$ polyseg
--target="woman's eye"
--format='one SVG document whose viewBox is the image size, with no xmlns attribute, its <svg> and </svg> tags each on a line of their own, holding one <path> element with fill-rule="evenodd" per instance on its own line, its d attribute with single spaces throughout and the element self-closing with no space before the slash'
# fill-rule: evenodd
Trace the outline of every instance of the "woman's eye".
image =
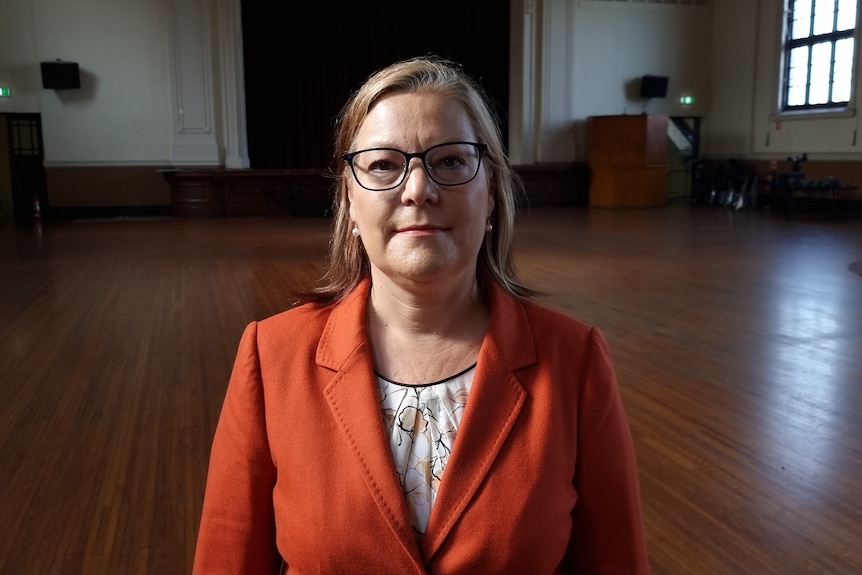
<svg viewBox="0 0 862 575">
<path fill-rule="evenodd" d="M 394 163 L 388 160 L 379 160 L 371 163 L 368 167 L 369 171 L 383 172 L 390 171 L 398 169 Z"/>
<path fill-rule="evenodd" d="M 462 158 L 455 156 L 448 156 L 440 160 L 437 165 L 441 168 L 446 168 L 450 169 L 457 168 L 464 166 L 466 162 Z"/>
</svg>

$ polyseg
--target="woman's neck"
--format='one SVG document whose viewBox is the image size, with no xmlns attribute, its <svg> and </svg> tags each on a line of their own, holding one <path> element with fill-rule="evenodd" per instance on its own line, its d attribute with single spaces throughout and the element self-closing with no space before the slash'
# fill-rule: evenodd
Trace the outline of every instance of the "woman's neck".
<svg viewBox="0 0 862 575">
<path fill-rule="evenodd" d="M 447 289 L 439 287 L 413 286 L 409 289 L 383 278 L 372 282 L 366 317 L 368 332 L 377 371 L 388 378 L 407 383 L 422 383 L 443 379 L 471 365 L 476 361 L 488 323 L 488 311 L 475 280 L 451 285 Z"/>
<path fill-rule="evenodd" d="M 476 279 L 443 286 L 438 284 L 428 285 L 415 284 L 407 286 L 384 279 L 373 280 L 370 293 L 369 310 L 376 320 L 392 328 L 417 335 L 430 334 L 444 334 L 459 326 L 470 313 L 484 306 L 480 291 Z"/>
</svg>

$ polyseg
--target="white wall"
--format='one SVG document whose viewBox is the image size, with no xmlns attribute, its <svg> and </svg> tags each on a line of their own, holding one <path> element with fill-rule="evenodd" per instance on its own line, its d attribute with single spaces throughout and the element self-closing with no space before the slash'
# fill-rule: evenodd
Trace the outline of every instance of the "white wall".
<svg viewBox="0 0 862 575">
<path fill-rule="evenodd" d="M 840 114 L 778 114 L 778 94 L 784 0 L 709 0 L 701 2 L 662 4 L 633 0 L 513 0 L 512 14 L 513 50 L 513 89 L 520 96 L 510 101 L 523 107 L 510 110 L 513 163 L 585 160 L 585 119 L 592 115 L 642 113 L 703 117 L 701 152 L 704 156 L 770 159 L 807 152 L 813 160 L 862 160 L 862 127 L 856 111 L 862 103 L 862 73 L 858 73 L 851 111 Z M 646 72 L 670 77 L 668 98 L 651 100 L 646 107 L 637 97 L 637 79 Z M 686 93 L 696 98 L 694 106 L 681 106 L 678 98 Z M 862 72 L 862 50 L 857 50 L 856 70 Z M 862 44 L 857 33 L 857 47 Z"/>
<path fill-rule="evenodd" d="M 95 0 L 77 0 L 73 2 L 54 0 L 11 0 L 16 12 L 6 17 L 7 4 L 4 0 L 0 37 L 12 33 L 16 39 L 10 42 L 10 52 L 22 73 L 9 75 L 14 95 L 0 105 L 0 112 L 41 112 L 46 165 L 103 165 L 170 164 L 170 86 L 166 6 L 165 0 L 122 0 L 114 2 Z M 56 59 L 78 62 L 81 70 L 82 89 L 78 90 L 42 90 L 39 61 Z"/>
<path fill-rule="evenodd" d="M 854 143 L 856 133 L 860 127 L 859 109 L 862 104 L 862 58 L 860 42 L 861 35 L 857 31 L 856 42 L 857 48 L 855 68 L 857 75 L 849 112 L 833 114 L 777 114 L 778 90 L 778 70 L 781 61 L 780 42 L 782 31 L 780 0 L 761 0 L 760 21 L 761 32 L 755 40 L 756 60 L 755 87 L 753 97 L 754 115 L 752 124 L 753 138 L 753 152 L 758 155 L 784 156 L 804 152 L 812 152 L 812 159 L 862 159 L 862 142 Z"/>
<path fill-rule="evenodd" d="M 710 109 L 710 11 L 708 6 L 594 2 L 581 1 L 573 22 L 574 47 L 573 116 L 578 120 L 593 115 L 634 114 L 646 113 L 673 116 L 706 116 Z M 669 80 L 667 98 L 644 100 L 639 98 L 640 77 L 646 74 L 667 76 Z M 577 132 L 578 156 L 582 160 L 585 142 L 584 130 L 580 128 Z M 682 105 L 680 99 L 684 94 L 695 97 L 694 105 Z"/>
<path fill-rule="evenodd" d="M 862 142 L 854 146 L 854 136 L 861 126 L 857 111 L 862 103 L 862 62 L 858 32 L 857 43 L 856 84 L 849 111 L 841 113 L 782 114 L 778 112 L 784 0 L 713 0 L 715 17 L 713 57 L 713 105 L 704 125 L 705 138 L 704 151 L 709 155 L 756 159 L 783 159 L 788 156 L 808 152 L 811 160 L 862 160 Z"/>
<path fill-rule="evenodd" d="M 647 113 L 704 117 L 702 152 L 707 156 L 778 157 L 805 151 L 824 159 L 862 159 L 862 150 L 852 142 L 860 123 L 857 114 L 829 117 L 808 115 L 798 119 L 775 116 L 776 108 L 783 0 L 710 0 L 704 5 L 598 0 L 512 0 L 512 19 L 510 140 L 513 163 L 585 160 L 585 119 L 592 115 L 644 112 L 644 104 L 637 97 L 637 79 L 646 72 L 670 77 L 668 98 L 650 101 Z M 179 3 L 192 13 L 199 0 L 1 0 L 0 5 L 0 86 L 12 87 L 14 97 L 0 99 L 0 112 L 41 112 L 48 165 L 168 165 L 175 162 L 176 125 L 171 111 L 176 95 L 175 53 L 171 43 L 172 9 Z M 79 91 L 58 93 L 42 90 L 38 62 L 57 58 L 80 62 L 84 87 Z M 236 162 L 242 163 L 243 139 L 230 131 L 232 125 L 244 130 L 241 94 L 215 113 L 213 125 L 219 146 L 241 151 Z M 235 48 L 213 49 L 214 81 L 229 77 L 218 70 L 234 71 L 228 61 Z M 211 9 L 221 22 L 239 0 L 219 0 Z M 213 45 L 221 35 L 240 42 L 233 29 L 219 29 L 216 21 Z M 695 96 L 696 104 L 687 109 L 677 102 L 684 92 Z M 861 80 L 856 83 L 854 108 L 859 106 Z M 212 103 L 220 107 L 222 93 L 216 90 Z"/>
<path fill-rule="evenodd" d="M 755 45 L 760 26 L 758 19 L 758 0 L 713 0 L 713 30 L 711 36 L 711 76 L 710 88 L 712 104 L 702 126 L 702 152 L 706 155 L 740 156 L 751 153 L 752 139 L 753 98 L 756 69 Z M 769 74 L 770 79 L 776 78 L 775 74 Z"/>
<path fill-rule="evenodd" d="M 711 23 L 708 5 L 650 3 L 598 0 L 513 0 L 512 32 L 524 38 L 513 56 L 523 59 L 514 61 L 513 70 L 523 70 L 522 79 L 533 87 L 533 109 L 512 110 L 512 129 L 531 131 L 510 133 L 510 141 L 518 143 L 512 150 L 514 163 L 548 162 L 582 160 L 586 158 L 586 119 L 593 115 L 638 114 L 644 113 L 685 116 L 705 116 L 710 106 Z M 646 74 L 669 76 L 668 98 L 646 100 L 639 99 L 639 79 Z M 696 104 L 686 107 L 678 102 L 681 95 L 693 95 Z M 516 87 L 520 84 L 517 79 L 511 83 Z"/>
<path fill-rule="evenodd" d="M 36 53 L 36 43 L 34 35 L 33 8 L 33 0 L 1 0 L 0 5 L 0 86 L 12 89 L 12 98 L 0 98 L 0 113 L 38 113 L 40 109 L 41 78 Z"/>
</svg>

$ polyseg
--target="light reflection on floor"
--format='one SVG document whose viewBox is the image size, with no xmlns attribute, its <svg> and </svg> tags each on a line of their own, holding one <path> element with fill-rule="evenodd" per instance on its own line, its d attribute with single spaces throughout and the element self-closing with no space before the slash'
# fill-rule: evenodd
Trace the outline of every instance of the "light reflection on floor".
<svg viewBox="0 0 862 575">
<path fill-rule="evenodd" d="M 771 330 L 769 346 L 764 346 L 764 410 L 761 427 L 772 453 L 764 453 L 765 459 L 786 472 L 781 475 L 788 489 L 800 488 L 796 499 L 801 503 L 818 497 L 817 484 L 834 471 L 846 474 L 848 466 L 860 465 L 842 447 L 846 433 L 841 424 L 854 416 L 846 410 L 857 404 L 862 386 L 862 374 L 851 372 L 846 358 L 862 353 L 862 282 L 847 271 L 846 246 L 829 245 L 825 242 L 802 246 L 775 259 L 772 277 L 776 279 L 766 316 Z"/>
</svg>

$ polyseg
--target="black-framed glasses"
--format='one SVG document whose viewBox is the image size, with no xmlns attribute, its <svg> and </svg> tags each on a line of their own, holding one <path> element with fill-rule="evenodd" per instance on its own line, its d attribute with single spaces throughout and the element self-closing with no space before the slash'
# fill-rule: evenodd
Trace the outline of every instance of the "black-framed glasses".
<svg viewBox="0 0 862 575">
<path fill-rule="evenodd" d="M 393 148 L 371 148 L 344 154 L 343 158 L 351 168 L 354 178 L 361 187 L 373 191 L 385 191 L 399 187 L 406 178 L 411 158 L 419 158 L 429 178 L 434 182 L 443 186 L 455 186 L 465 184 L 474 179 L 478 173 L 482 157 L 488 148 L 487 144 L 471 142 L 448 142 L 436 145 L 422 152 L 409 153 Z"/>
</svg>

